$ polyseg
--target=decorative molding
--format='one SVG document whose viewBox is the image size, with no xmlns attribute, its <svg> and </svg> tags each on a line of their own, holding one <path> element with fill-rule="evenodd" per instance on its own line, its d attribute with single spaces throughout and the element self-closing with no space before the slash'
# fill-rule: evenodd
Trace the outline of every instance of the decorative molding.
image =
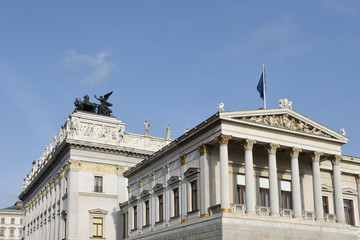
<svg viewBox="0 0 360 240">
<path fill-rule="evenodd" d="M 312 161 L 315 162 L 320 162 L 320 157 L 324 154 L 322 152 L 318 152 L 314 151 L 316 152 L 312 152 L 311 157 Z"/>
<path fill-rule="evenodd" d="M 297 148 L 293 147 L 294 148 L 291 148 L 290 154 L 291 158 L 298 158 L 300 153 L 301 151 L 302 153 L 302 149 L 301 148 Z"/>
<path fill-rule="evenodd" d="M 219 144 L 228 144 L 228 143 L 232 138 L 232 136 L 230 135 L 226 135 L 222 134 L 220 135 L 216 137 L 215 136 L 215 140 L 219 142 Z"/>
<path fill-rule="evenodd" d="M 186 155 L 184 154 L 185 155 L 181 155 L 179 158 L 179 159 L 181 163 L 181 165 L 185 165 L 186 163 Z"/>
<path fill-rule="evenodd" d="M 321 185 L 321 190 L 325 192 L 331 192 L 329 193 L 333 192 L 333 188 L 331 186 L 324 184 Z"/>
<path fill-rule="evenodd" d="M 246 139 L 245 138 L 244 145 L 244 149 L 247 150 L 252 150 L 254 145 L 255 143 L 256 145 L 256 140 Z"/>
<path fill-rule="evenodd" d="M 213 151 L 212 146 L 206 145 L 207 144 L 202 144 L 202 145 L 198 147 L 198 152 L 199 150 L 200 155 L 208 154 L 212 154 Z"/>
<path fill-rule="evenodd" d="M 355 177 L 355 181 L 358 183 L 360 183 L 360 175 L 356 175 Z"/>
<path fill-rule="evenodd" d="M 156 174 L 157 173 L 153 172 L 149 174 L 149 177 L 153 182 L 156 178 Z"/>
<path fill-rule="evenodd" d="M 140 194 L 140 198 L 143 198 L 141 199 L 149 197 L 151 195 L 151 191 L 149 190 L 143 190 Z"/>
<path fill-rule="evenodd" d="M 296 131 L 301 132 L 328 137 L 332 137 L 331 136 L 313 126 L 309 125 L 309 124 L 289 115 L 290 114 L 283 114 L 279 115 L 268 115 L 256 116 L 242 117 L 241 120 L 272 126 Z"/>
<path fill-rule="evenodd" d="M 356 190 L 349 187 L 345 188 L 343 188 L 342 191 L 343 194 L 357 196 L 358 194 L 358 192 Z"/>
<path fill-rule="evenodd" d="M 167 165 L 163 166 L 163 168 L 165 172 L 165 173 L 169 173 L 170 169 L 170 165 L 169 164 L 165 164 Z"/>
<path fill-rule="evenodd" d="M 269 154 L 276 154 L 277 149 L 281 146 L 278 144 L 269 143 L 266 148 L 266 150 L 267 150 Z"/>
<path fill-rule="evenodd" d="M 153 187 L 153 191 L 156 192 L 164 191 L 165 187 L 165 185 L 160 183 L 158 183 Z"/>
<path fill-rule="evenodd" d="M 200 169 L 198 168 L 190 168 L 184 172 L 184 176 L 187 178 L 188 178 L 196 174 L 199 174 L 200 173 Z"/>
<path fill-rule="evenodd" d="M 98 208 L 90 210 L 89 209 L 89 213 L 92 214 L 96 214 L 107 215 L 108 211 Z"/>
<path fill-rule="evenodd" d="M 138 201 L 139 197 L 137 196 L 132 196 L 128 201 L 129 203 L 133 203 Z"/>
</svg>

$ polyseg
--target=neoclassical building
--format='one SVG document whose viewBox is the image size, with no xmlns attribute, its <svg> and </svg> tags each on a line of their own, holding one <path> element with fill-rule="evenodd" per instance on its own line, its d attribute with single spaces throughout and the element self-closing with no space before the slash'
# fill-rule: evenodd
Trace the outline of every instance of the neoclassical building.
<svg viewBox="0 0 360 240">
<path fill-rule="evenodd" d="M 18 240 L 22 239 L 23 235 L 23 211 L 22 213 L 23 204 L 20 200 L 12 206 L 6 208 L 0 209 L 0 240 Z"/>
<path fill-rule="evenodd" d="M 114 117 L 110 116 L 111 111 L 105 108 L 107 115 L 96 114 L 94 108 L 89 108 L 92 112 L 79 110 L 71 114 L 59 131 L 45 148 L 39 159 L 35 160 L 31 170 L 24 180 L 22 192 L 19 197 L 24 203 L 24 227 L 23 234 L 25 240 L 38 240 L 42 239 L 57 240 L 110 239 L 108 240 L 121 239 L 122 234 L 121 221 L 119 210 L 119 204 L 127 200 L 127 179 L 122 175 L 125 170 L 133 166 L 169 143 L 170 139 L 152 137 L 147 134 L 142 135 L 125 132 L 125 124 Z M 85 109 L 79 99 L 77 104 Z"/>
<path fill-rule="evenodd" d="M 343 239 L 358 239 L 360 222 L 359 218 L 360 158 L 342 155 L 341 147 L 349 141 L 346 136 L 330 129 L 291 109 L 288 104 L 277 109 L 265 109 L 249 111 L 218 112 L 140 163 L 123 173 L 128 180 L 128 199 L 120 204 L 122 218 L 123 238 L 130 239 Z"/>
</svg>

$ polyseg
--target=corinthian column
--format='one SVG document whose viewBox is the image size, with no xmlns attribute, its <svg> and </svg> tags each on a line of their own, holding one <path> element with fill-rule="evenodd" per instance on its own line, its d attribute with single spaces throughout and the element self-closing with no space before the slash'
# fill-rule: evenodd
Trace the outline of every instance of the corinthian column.
<svg viewBox="0 0 360 240">
<path fill-rule="evenodd" d="M 313 188 L 314 202 L 316 218 L 321 221 L 324 217 L 322 202 L 321 182 L 320 177 L 320 157 L 324 154 L 320 152 L 313 152 L 312 159 L 313 182 Z"/>
<path fill-rule="evenodd" d="M 228 159 L 228 143 L 231 138 L 231 136 L 221 134 L 220 136 L 216 137 L 216 139 L 219 143 L 220 145 L 219 149 L 220 153 L 220 189 L 221 211 L 223 212 L 231 212 L 230 207 L 230 203 L 229 184 L 229 180 Z"/>
<path fill-rule="evenodd" d="M 302 150 L 298 148 L 292 148 L 290 153 L 291 157 L 291 173 L 292 193 L 292 197 L 294 213 L 295 217 L 301 217 L 302 215 L 301 197 L 300 184 L 300 177 L 298 159 L 299 154 Z"/>
<path fill-rule="evenodd" d="M 341 160 L 341 156 L 337 155 L 335 155 L 332 160 L 333 172 L 333 180 L 334 190 L 335 212 L 339 223 L 345 223 L 345 215 L 344 210 L 342 193 L 341 176 L 340 164 Z"/>
<path fill-rule="evenodd" d="M 268 148 L 267 147 L 268 153 L 269 169 L 269 173 L 270 193 L 270 200 L 271 214 L 274 215 L 279 215 L 279 200 L 278 183 L 277 170 L 276 155 L 276 151 L 280 146 L 281 145 L 269 143 Z"/>
<path fill-rule="evenodd" d="M 254 140 L 246 139 L 245 142 L 244 146 L 245 152 L 245 181 L 246 201 L 246 207 L 247 213 L 255 213 L 256 200 L 255 183 L 254 175 L 253 160 L 253 151 L 252 153 L 253 145 L 257 142 Z"/>
</svg>

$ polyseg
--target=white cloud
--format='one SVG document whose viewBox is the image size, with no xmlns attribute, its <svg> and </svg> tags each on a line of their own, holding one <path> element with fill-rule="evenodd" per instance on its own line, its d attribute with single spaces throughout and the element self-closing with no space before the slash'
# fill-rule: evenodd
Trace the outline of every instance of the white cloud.
<svg viewBox="0 0 360 240">
<path fill-rule="evenodd" d="M 81 83 L 92 85 L 99 84 L 106 81 L 111 72 L 116 71 L 116 64 L 106 60 L 106 57 L 110 56 L 110 52 L 101 52 L 93 56 L 88 54 L 79 55 L 78 53 L 73 50 L 69 50 L 63 61 L 63 69 L 67 71 L 71 71 L 78 74 L 78 77 Z"/>
<path fill-rule="evenodd" d="M 354 17 L 359 16 L 360 10 L 360 5 L 358 0 L 323 0 L 322 7 L 327 10 L 331 12 L 331 13 L 338 14 L 349 17 Z"/>
</svg>

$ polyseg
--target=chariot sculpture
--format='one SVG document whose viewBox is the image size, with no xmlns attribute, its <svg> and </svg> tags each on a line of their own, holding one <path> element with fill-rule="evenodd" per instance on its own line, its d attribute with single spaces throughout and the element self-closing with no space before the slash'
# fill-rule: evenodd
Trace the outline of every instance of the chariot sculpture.
<svg viewBox="0 0 360 240">
<path fill-rule="evenodd" d="M 112 111 L 109 107 L 113 106 L 112 104 L 108 102 L 108 99 L 113 92 L 112 90 L 111 92 L 99 97 L 99 99 L 96 95 L 94 96 L 99 102 L 100 100 L 100 104 L 90 102 L 89 97 L 88 95 L 85 95 L 82 101 L 80 98 L 76 98 L 74 103 L 75 107 L 75 111 L 83 111 L 100 114 L 100 115 L 111 116 Z"/>
</svg>

